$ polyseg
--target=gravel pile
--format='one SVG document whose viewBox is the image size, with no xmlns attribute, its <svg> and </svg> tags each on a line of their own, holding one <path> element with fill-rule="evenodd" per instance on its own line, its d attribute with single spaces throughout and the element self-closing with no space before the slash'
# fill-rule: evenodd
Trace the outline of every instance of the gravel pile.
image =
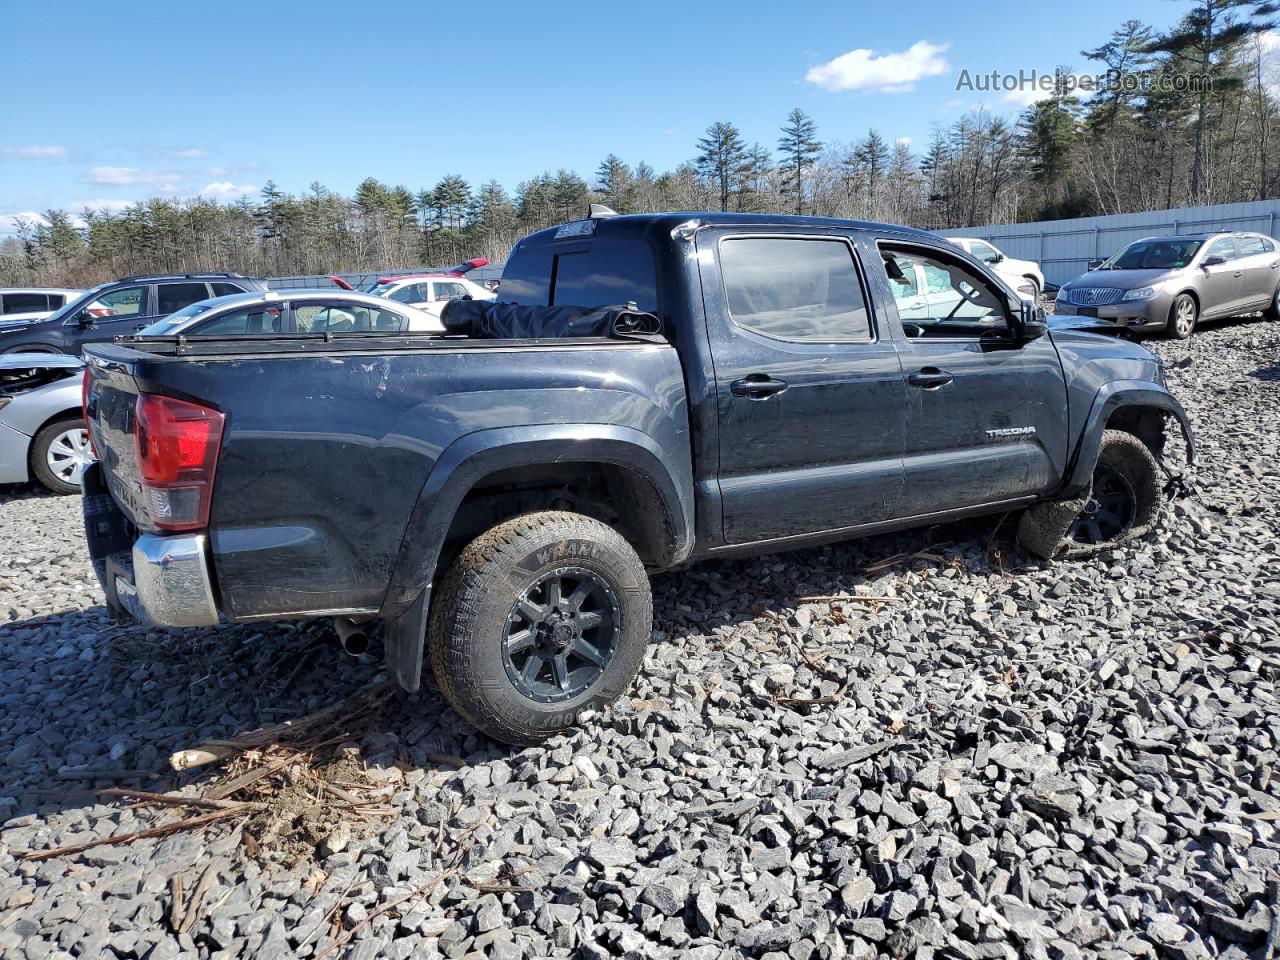
<svg viewBox="0 0 1280 960">
<path fill-rule="evenodd" d="M 81 547 L 77 502 L 18 491 L 0 503 L 0 805 L 0 952 L 4 957 L 525 957 L 1009 957 L 1262 957 L 1280 928 L 1280 686 L 1280 325 L 1241 323 L 1207 328 L 1188 343 L 1156 343 L 1199 432 L 1198 500 L 1180 500 L 1153 539 L 1084 562 L 1047 565 L 1026 556 L 1010 540 L 1013 523 L 976 522 L 777 557 L 710 564 L 656 579 L 655 640 L 632 695 L 567 739 L 516 752 L 475 735 L 432 693 L 403 701 L 351 751 L 393 810 L 310 850 L 246 847 L 243 822 L 30 862 L 20 854 L 167 823 L 178 811 L 124 805 L 91 792 L 123 781 L 83 777 L 80 770 L 157 771 L 126 785 L 169 790 L 214 774 L 163 774 L 170 751 L 324 707 L 379 675 L 378 658 L 346 659 L 319 625 L 278 625 L 167 632 L 110 624 Z M 203 897 L 190 917 L 173 907 L 174 877 Z M 880 600 L 818 599 L 854 592 Z"/>
</svg>

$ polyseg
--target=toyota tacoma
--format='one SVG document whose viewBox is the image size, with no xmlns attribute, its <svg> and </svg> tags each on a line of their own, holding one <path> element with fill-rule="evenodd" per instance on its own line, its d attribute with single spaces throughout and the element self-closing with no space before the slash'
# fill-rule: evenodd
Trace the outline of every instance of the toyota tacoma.
<svg viewBox="0 0 1280 960">
<path fill-rule="evenodd" d="M 1077 331 L 1049 331 L 1043 313 L 972 256 L 930 233 L 880 224 L 767 215 L 669 214 L 618 216 L 594 210 L 592 217 L 534 233 L 516 244 L 503 271 L 500 304 L 458 301 L 445 312 L 445 333 L 283 333 L 277 336 L 135 336 L 86 347 L 85 414 L 99 462 L 86 470 L 84 503 L 90 552 L 111 610 L 167 627 L 332 616 L 341 635 L 358 643 L 381 621 L 388 668 L 406 690 L 418 690 L 425 665 L 459 713 L 496 738 L 536 743 L 624 693 L 639 667 L 652 631 L 649 574 L 707 558 L 782 550 L 977 515 L 1021 511 L 1019 539 L 1047 559 L 1087 554 L 1144 534 L 1156 523 L 1165 495 L 1161 459 L 1167 423 L 1181 431 L 1192 456 L 1190 429 L 1155 356 L 1134 343 Z M 912 311 L 898 309 L 912 283 Z"/>
</svg>

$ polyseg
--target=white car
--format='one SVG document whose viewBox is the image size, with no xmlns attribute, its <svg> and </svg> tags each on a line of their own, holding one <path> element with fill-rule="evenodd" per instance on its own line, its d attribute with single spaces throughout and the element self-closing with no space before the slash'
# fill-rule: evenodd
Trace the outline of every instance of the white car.
<svg viewBox="0 0 1280 960">
<path fill-rule="evenodd" d="M 331 290 L 298 289 L 294 290 L 244 293 L 207 299 L 192 304 L 141 329 L 137 336 L 269 336 L 303 333 L 390 333 L 411 332 L 440 333 L 445 330 L 439 318 L 407 304 L 389 304 L 385 299 L 362 293 Z"/>
<path fill-rule="evenodd" d="M 985 263 L 1015 289 L 1021 291 L 1020 286 L 1025 280 L 1034 285 L 1033 300 L 1037 300 L 1044 289 L 1044 276 L 1037 262 L 1009 257 L 989 242 L 980 239 L 960 237 L 948 237 L 947 240 L 965 250 L 977 259 Z"/>
<path fill-rule="evenodd" d="M 6 326 L 32 322 L 44 319 L 81 295 L 85 291 L 65 288 L 24 287 L 26 288 L 0 288 L 0 325 Z"/>
<path fill-rule="evenodd" d="M 496 298 L 495 293 L 480 285 L 461 277 L 446 275 L 414 275 L 382 278 L 365 288 L 369 294 L 416 307 L 439 318 L 446 303 L 451 300 L 466 297 L 476 300 L 492 300 Z"/>
<path fill-rule="evenodd" d="M 466 278 L 464 274 L 470 270 L 488 264 L 488 259 L 478 258 L 464 262 L 447 272 L 383 276 L 379 277 L 364 288 L 365 293 L 416 307 L 439 318 L 446 303 L 451 300 L 467 297 L 474 300 L 496 300 L 496 292 Z"/>
</svg>

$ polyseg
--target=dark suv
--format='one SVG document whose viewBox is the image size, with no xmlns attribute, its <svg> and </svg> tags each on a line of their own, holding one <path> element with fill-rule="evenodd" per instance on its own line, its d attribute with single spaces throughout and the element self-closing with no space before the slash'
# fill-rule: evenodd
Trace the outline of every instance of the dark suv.
<svg viewBox="0 0 1280 960">
<path fill-rule="evenodd" d="M 143 276 L 125 278 L 93 288 L 44 320 L 0 325 L 0 353 L 25 352 L 51 352 L 78 355 L 85 344 L 112 340 L 116 336 L 127 334 L 198 301 L 225 295 L 267 290 L 266 284 L 260 279 L 225 273 Z"/>
</svg>

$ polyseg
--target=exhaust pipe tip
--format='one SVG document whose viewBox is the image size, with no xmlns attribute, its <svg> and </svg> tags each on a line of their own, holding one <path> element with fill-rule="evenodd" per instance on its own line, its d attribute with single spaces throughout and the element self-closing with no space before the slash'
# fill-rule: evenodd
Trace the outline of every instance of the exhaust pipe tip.
<svg viewBox="0 0 1280 960">
<path fill-rule="evenodd" d="M 350 656 L 357 657 L 367 652 L 369 645 L 369 637 L 364 625 L 345 617 L 339 617 L 334 619 L 334 627 L 343 650 Z"/>
</svg>

